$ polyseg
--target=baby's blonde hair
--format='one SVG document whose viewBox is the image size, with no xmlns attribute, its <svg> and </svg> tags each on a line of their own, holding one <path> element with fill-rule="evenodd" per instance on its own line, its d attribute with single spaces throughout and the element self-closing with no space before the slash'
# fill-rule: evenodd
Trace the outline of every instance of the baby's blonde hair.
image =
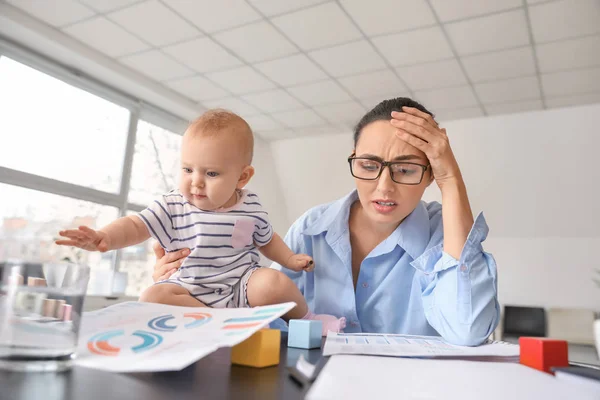
<svg viewBox="0 0 600 400">
<path fill-rule="evenodd" d="M 248 165 L 252 163 L 253 154 L 254 140 L 252 131 L 248 123 L 242 118 L 233 112 L 223 109 L 213 109 L 207 111 L 191 123 L 186 130 L 184 136 L 206 136 L 227 135 L 234 140 L 236 144 L 240 146 L 241 154 L 243 154 Z"/>
</svg>

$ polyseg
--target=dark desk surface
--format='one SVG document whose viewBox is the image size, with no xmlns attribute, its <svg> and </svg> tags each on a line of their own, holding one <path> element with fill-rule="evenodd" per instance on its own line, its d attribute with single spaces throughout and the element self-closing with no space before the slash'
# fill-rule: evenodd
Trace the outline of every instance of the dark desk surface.
<svg viewBox="0 0 600 400">
<path fill-rule="evenodd" d="M 123 399 L 138 400 L 237 399 L 303 399 L 309 387 L 302 387 L 289 378 L 286 366 L 295 364 L 300 354 L 304 355 L 305 359 L 314 364 L 321 360 L 321 349 L 310 350 L 287 348 L 287 335 L 282 332 L 280 365 L 261 369 L 238 366 L 230 364 L 230 348 L 223 348 L 180 371 L 172 372 L 119 374 L 78 367 L 64 373 L 21 373 L 0 371 L 0 399 L 21 400 L 80 400 L 118 400 Z"/>
</svg>

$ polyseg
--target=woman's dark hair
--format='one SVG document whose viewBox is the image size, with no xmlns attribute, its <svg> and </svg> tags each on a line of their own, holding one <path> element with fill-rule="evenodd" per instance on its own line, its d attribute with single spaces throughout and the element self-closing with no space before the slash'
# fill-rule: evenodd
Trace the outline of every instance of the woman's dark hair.
<svg viewBox="0 0 600 400">
<path fill-rule="evenodd" d="M 373 122 L 383 120 L 387 121 L 391 119 L 391 115 L 392 111 L 404 112 L 401 108 L 405 106 L 415 108 L 434 117 L 434 114 L 429 111 L 421 104 L 409 98 L 403 97 L 396 98 L 385 100 L 381 102 L 361 118 L 361 119 L 355 127 L 354 132 L 354 146 L 356 147 L 359 138 L 363 128 Z"/>
</svg>

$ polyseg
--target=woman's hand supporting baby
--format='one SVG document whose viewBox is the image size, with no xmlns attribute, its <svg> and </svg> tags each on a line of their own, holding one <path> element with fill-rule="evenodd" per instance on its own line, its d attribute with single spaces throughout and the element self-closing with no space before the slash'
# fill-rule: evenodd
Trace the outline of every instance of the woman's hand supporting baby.
<svg viewBox="0 0 600 400">
<path fill-rule="evenodd" d="M 167 254 L 158 242 L 153 243 L 153 250 L 157 261 L 154 267 L 152 278 L 155 283 L 169 278 L 177 271 L 191 251 L 187 248 L 172 252 Z"/>
</svg>

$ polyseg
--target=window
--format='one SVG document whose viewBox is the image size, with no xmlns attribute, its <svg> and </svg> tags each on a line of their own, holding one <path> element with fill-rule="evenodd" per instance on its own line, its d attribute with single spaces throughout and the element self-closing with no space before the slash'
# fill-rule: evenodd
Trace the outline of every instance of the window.
<svg viewBox="0 0 600 400">
<path fill-rule="evenodd" d="M 112 253 L 90 252 L 75 248 L 54 245 L 54 240 L 59 237 L 58 232 L 63 229 L 86 225 L 92 228 L 98 228 L 107 224 L 119 216 L 116 208 L 51 194 L 0 183 L 0 193 L 2 193 L 2 205 L 0 209 L 0 259 L 16 258 L 34 261 L 44 261 L 61 260 L 65 258 L 89 265 L 92 273 L 88 289 L 89 293 L 105 292 L 97 288 L 105 284 L 102 280 L 112 272 Z"/>
<path fill-rule="evenodd" d="M 0 57 L 0 109 L 2 113 L 0 120 L 0 133 L 3 143 L 10 137 L 10 145 L 0 145 L 0 165 L 13 169 L 117 194 L 119 189 L 130 114 L 128 110 L 5 57 Z"/>
<path fill-rule="evenodd" d="M 177 188 L 177 182 L 179 170 L 180 150 L 182 136 L 156 126 L 141 120 L 138 123 L 135 149 L 129 195 L 129 202 L 145 206 L 151 202 L 159 195 Z"/>
<path fill-rule="evenodd" d="M 155 240 L 151 239 L 143 243 L 120 250 L 120 254 L 119 271 L 126 279 L 124 291 L 127 296 L 139 296 L 142 291 L 153 284 L 152 276 L 155 258 L 152 246 Z M 136 213 L 128 210 L 127 215 L 135 215 Z"/>
<path fill-rule="evenodd" d="M 139 120 L 137 128 L 136 141 L 128 202 L 145 207 L 158 196 L 176 188 L 180 165 L 180 149 L 182 136 L 142 120 Z M 153 283 L 152 274 L 155 261 L 154 253 L 152 249 L 153 239 L 140 244 L 121 250 L 119 272 L 126 273 L 127 278 L 125 294 L 131 296 L 136 296 Z M 136 214 L 130 211 L 128 215 Z"/>
<path fill-rule="evenodd" d="M 48 261 L 68 258 L 90 265 L 92 272 L 87 294 L 124 294 L 136 296 L 152 283 L 151 275 L 154 258 L 151 240 L 116 252 L 101 253 L 54 245 L 59 230 L 85 225 L 98 229 L 126 213 L 131 214 L 142 209 L 158 195 L 177 187 L 181 135 L 172 132 L 185 125 L 184 121 L 157 108 L 144 104 L 84 77 L 77 76 L 50 61 L 6 43 L 0 44 L 0 125 L 0 259 L 17 258 Z M 127 146 L 131 128 L 136 123 L 137 127 L 135 146 Z M 121 193 L 121 187 L 129 187 L 129 193 Z M 43 72 L 52 71 L 53 77 Z M 138 120 L 140 114 L 146 120 Z"/>
</svg>

